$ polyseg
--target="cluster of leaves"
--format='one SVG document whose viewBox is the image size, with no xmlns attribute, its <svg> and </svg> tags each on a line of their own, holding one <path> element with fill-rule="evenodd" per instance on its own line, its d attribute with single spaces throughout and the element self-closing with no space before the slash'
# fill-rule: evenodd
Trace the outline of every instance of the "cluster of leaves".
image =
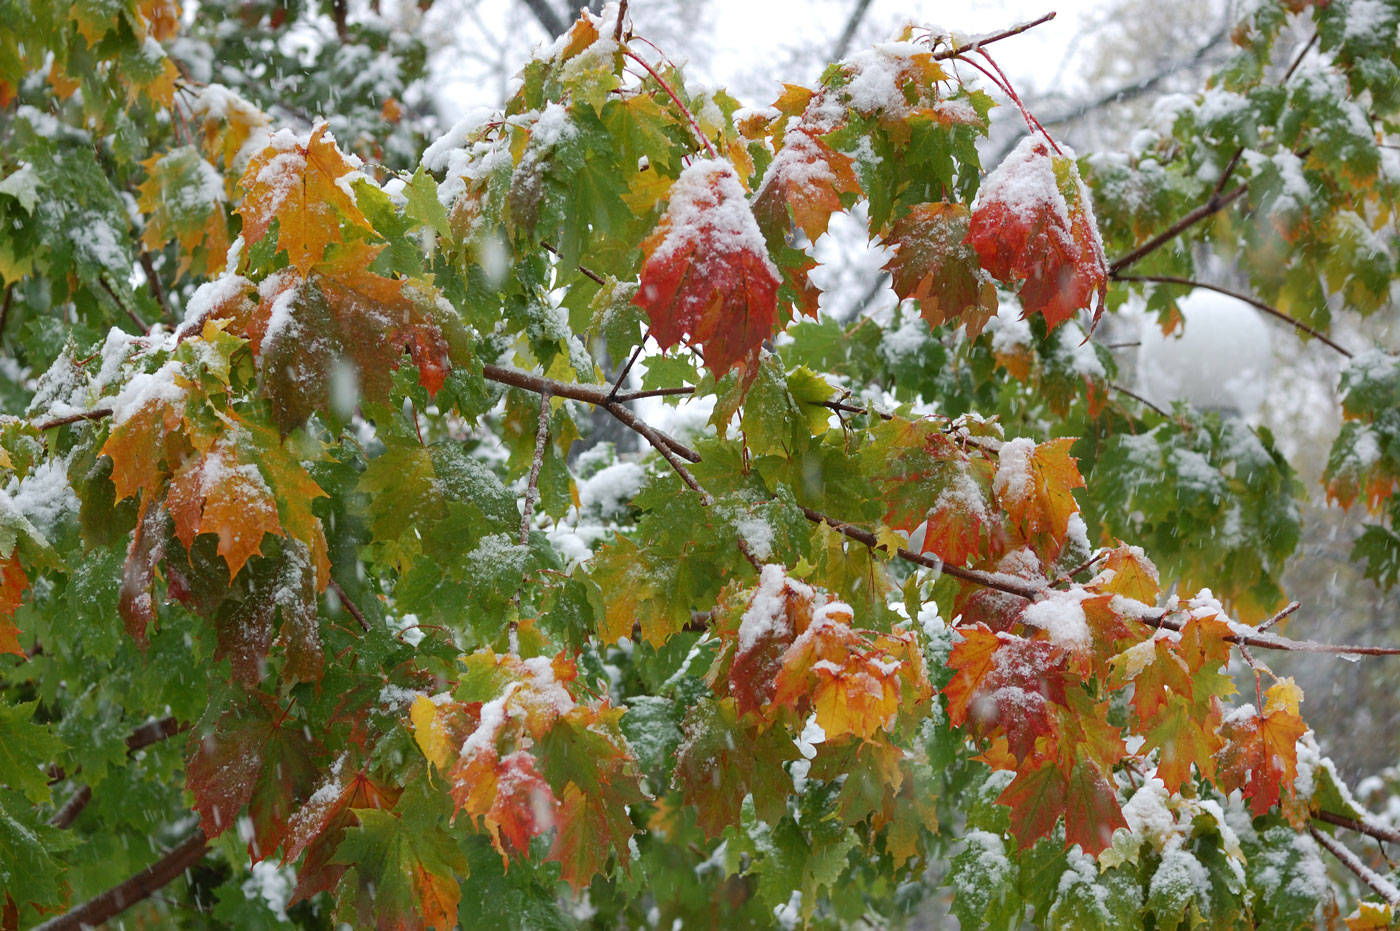
<svg viewBox="0 0 1400 931">
<path fill-rule="evenodd" d="M 414 41 L 296 5 L 206 4 L 188 42 L 175 3 L 1 3 L 23 40 L 1 37 L 0 273 L 10 333 L 0 460 L 9 477 L 0 502 L 0 927 L 21 927 L 99 893 L 178 843 L 192 809 L 213 852 L 185 882 L 189 925 L 453 928 L 467 914 L 508 926 L 897 922 L 933 892 L 929 869 L 947 872 L 964 925 L 1087 927 L 1298 927 L 1346 894 L 1322 882 L 1312 815 L 1362 816 L 1301 721 L 1298 689 L 1249 655 L 1256 703 L 1229 708 L 1235 645 L 1288 646 L 1247 626 L 1281 606 L 1277 574 L 1298 540 L 1297 482 L 1263 433 L 1183 411 L 1171 419 L 1110 396 L 1113 362 L 1071 319 L 1117 304 L 1090 187 L 1111 246 L 1137 247 L 1200 194 L 1201 164 L 1256 133 L 1282 149 L 1228 160 L 1248 171 L 1249 213 L 1274 227 L 1216 225 L 1212 244 L 1238 247 L 1271 299 L 1324 287 L 1366 311 L 1374 281 L 1325 267 L 1263 164 L 1312 145 L 1330 202 L 1308 205 L 1307 222 L 1388 212 L 1395 192 L 1339 135 L 1363 88 L 1380 107 L 1390 49 L 1356 44 L 1340 1 L 1313 12 L 1334 65 L 1284 87 L 1264 80 L 1277 25 L 1258 4 L 1222 86 L 1132 160 L 1075 159 L 1043 134 L 1026 140 L 983 181 L 977 150 L 993 100 L 943 64 L 978 53 L 913 27 L 758 110 L 688 87 L 676 66 L 644 55 L 616 14 L 587 16 L 531 62 L 501 113 L 462 121 L 422 152 L 398 105 L 422 58 Z M 1396 500 L 1396 361 L 1377 353 L 1357 358 L 1343 385 L 1348 418 L 1327 479 L 1336 499 Z M 813 241 L 861 203 L 902 307 L 844 325 L 819 317 Z M 644 421 L 603 372 L 651 340 L 665 352 L 646 359 L 642 386 L 709 418 L 682 441 Z M 271 37 L 290 14 L 344 33 L 354 52 L 323 49 L 328 84 L 284 84 Z M 652 452 L 620 460 L 602 445 L 569 462 L 592 405 L 642 436 Z M 1143 261 L 1166 274 L 1188 272 L 1195 231 Z M 1271 103 L 1221 136 L 1219 94 Z M 401 63 L 390 89 L 355 83 L 367 55 Z M 340 118 L 274 131 L 288 117 L 315 113 L 345 86 Z M 1394 576 L 1395 550 L 1364 537 L 1374 576 Z M 256 879 L 281 871 L 291 896 L 269 908 Z M 1316 87 L 1345 75 L 1357 82 L 1324 103 Z M 260 93 L 201 80 L 238 77 Z"/>
</svg>

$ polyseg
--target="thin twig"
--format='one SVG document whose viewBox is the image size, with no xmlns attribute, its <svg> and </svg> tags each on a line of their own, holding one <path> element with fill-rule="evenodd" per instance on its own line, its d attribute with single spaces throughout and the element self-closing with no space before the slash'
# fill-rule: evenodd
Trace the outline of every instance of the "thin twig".
<svg viewBox="0 0 1400 931">
<path fill-rule="evenodd" d="M 1111 550 L 1107 549 L 1103 549 L 1070 571 L 1065 573 L 1052 584 L 1056 585 L 1066 582 L 1072 581 L 1074 576 L 1085 571 L 1104 559 L 1110 554 Z"/>
<path fill-rule="evenodd" d="M 698 464 L 702 459 L 697 452 L 646 423 L 620 404 L 608 402 L 606 389 L 601 386 L 569 383 L 488 363 L 483 366 L 483 377 L 494 382 L 540 393 L 547 391 L 555 395 L 600 406 L 648 441 L 672 466 L 689 487 L 700 493 L 708 505 L 714 500 L 697 482 L 681 460 Z M 1010 575 L 949 565 L 899 547 L 894 555 L 908 562 L 939 571 L 956 579 L 1035 601 L 1054 592 L 1044 584 Z M 1235 626 L 1235 632 L 1223 638 L 1228 642 L 1279 651 L 1369 656 L 1400 655 L 1400 648 L 1330 644 L 1296 640 Z M 882 547 L 874 533 L 803 506 L 804 515 L 813 523 L 826 523 L 843 535 L 873 548 Z M 1152 608 L 1134 617 L 1149 627 L 1180 631 L 1182 624 L 1165 608 Z"/>
<path fill-rule="evenodd" d="M 1319 34 L 1315 31 L 1311 37 L 1298 54 L 1285 73 L 1280 83 L 1285 84 L 1299 67 L 1309 51 L 1314 47 L 1318 40 Z"/>
<path fill-rule="evenodd" d="M 1052 11 L 1033 20 L 1021 23 L 1003 30 L 991 33 L 978 38 L 970 44 L 937 52 L 932 56 L 934 60 L 944 60 L 956 57 L 964 53 L 978 50 L 982 47 L 1004 39 L 1018 35 L 1054 19 L 1057 14 Z"/>
<path fill-rule="evenodd" d="M 95 408 L 89 410 L 52 419 L 36 424 L 34 428 L 42 432 L 63 426 L 85 421 L 90 421 L 103 419 L 113 414 L 113 408 Z"/>
<path fill-rule="evenodd" d="M 1315 338 L 1347 358 L 1351 358 L 1353 354 L 1314 328 L 1292 317 L 1280 310 L 1248 294 L 1221 286 L 1182 277 L 1162 275 L 1115 275 L 1115 280 L 1125 282 L 1146 282 L 1177 285 L 1187 287 L 1209 290 L 1240 300 Z"/>
<path fill-rule="evenodd" d="M 856 32 L 868 9 L 871 4 L 872 0 L 856 0 L 855 5 L 829 55 L 827 60 L 838 61 L 844 57 Z"/>
<path fill-rule="evenodd" d="M 1357 819 L 1322 810 L 1317 812 L 1313 817 L 1318 820 L 1337 826 L 1346 828 L 1367 835 L 1384 842 L 1400 844 L 1400 830 L 1376 823 L 1369 818 Z"/>
<path fill-rule="evenodd" d="M 370 625 L 365 616 L 345 592 L 335 579 L 331 578 L 328 583 L 328 588 L 334 593 L 341 604 L 358 624 L 364 632 L 370 631 Z"/>
<path fill-rule="evenodd" d="M 125 312 L 142 333 L 148 332 L 150 328 L 126 303 L 119 298 L 105 276 L 99 276 L 98 281 L 121 310 Z"/>
<path fill-rule="evenodd" d="M 579 272 L 592 280 L 599 285 L 606 285 L 606 281 L 602 276 L 579 263 L 576 267 Z M 545 249 L 556 256 L 560 255 L 559 250 L 549 242 L 542 240 L 540 244 Z"/>
<path fill-rule="evenodd" d="M 1238 147 L 1219 177 L 1207 202 L 1213 201 L 1220 197 L 1233 174 L 1245 150 L 1244 147 Z"/>
<path fill-rule="evenodd" d="M 614 32 L 614 41 L 621 43 L 623 36 L 623 24 L 628 11 L 629 0 L 620 0 Z"/>
<path fill-rule="evenodd" d="M 689 109 L 671 87 L 645 59 L 629 49 L 623 48 L 623 54 L 634 61 L 641 65 L 669 96 L 687 119 L 695 135 L 712 158 L 718 159 L 718 152 L 699 126 L 698 122 Z"/>
<path fill-rule="evenodd" d="M 1316 841 L 1336 857 L 1339 862 L 1375 891 L 1393 907 L 1400 906 L 1400 890 L 1392 883 L 1368 867 L 1350 850 L 1335 839 L 1319 831 L 1310 824 L 1309 832 Z"/>
<path fill-rule="evenodd" d="M 551 393 L 540 393 L 540 406 L 535 447 L 528 478 L 523 507 L 519 539 L 519 543 L 522 547 L 528 543 L 533 511 L 538 492 L 538 481 L 543 462 L 549 431 L 550 403 Z"/>
<path fill-rule="evenodd" d="M 209 852 L 209 844 L 203 833 L 198 830 L 154 864 L 79 906 L 36 927 L 31 931 L 76 931 L 97 926 L 159 890 L 181 876 Z"/>
<path fill-rule="evenodd" d="M 1301 606 L 1299 601 L 1293 601 L 1275 614 L 1258 625 L 1255 629 L 1260 632 L 1265 631 L 1298 610 Z"/>
<path fill-rule="evenodd" d="M 139 261 L 145 274 L 147 285 L 154 299 L 161 309 L 163 318 L 172 323 L 177 322 L 177 316 L 169 304 L 167 297 L 160 278 L 154 266 L 154 262 L 148 252 L 141 250 L 139 254 Z"/>
<path fill-rule="evenodd" d="M 1115 383 L 1110 385 L 1111 389 L 1135 400 L 1149 408 L 1165 418 L 1170 419 L 1171 415 L 1155 404 L 1146 398 L 1121 385 Z"/>
<path fill-rule="evenodd" d="M 14 285 L 13 281 L 7 284 L 4 292 L 3 301 L 0 301 L 0 338 L 2 338 L 12 303 Z"/>
<path fill-rule="evenodd" d="M 646 398 L 672 396 L 693 395 L 695 387 L 685 386 L 641 390 L 617 395 L 614 399 L 617 403 L 625 403 Z"/>
<path fill-rule="evenodd" d="M 620 371 L 612 386 L 608 396 L 609 403 L 617 400 L 620 387 L 624 384 L 627 376 L 637 360 L 645 345 L 646 341 L 650 336 L 650 327 L 648 326 L 641 339 Z"/>
</svg>

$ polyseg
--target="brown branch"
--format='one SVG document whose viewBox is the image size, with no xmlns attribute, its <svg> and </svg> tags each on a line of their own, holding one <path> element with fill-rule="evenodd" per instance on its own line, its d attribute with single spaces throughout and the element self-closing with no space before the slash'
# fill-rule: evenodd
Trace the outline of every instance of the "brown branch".
<svg viewBox="0 0 1400 931">
<path fill-rule="evenodd" d="M 614 41 L 620 43 L 623 38 L 623 30 L 624 20 L 628 12 L 629 0 L 620 0 L 614 32 Z"/>
<path fill-rule="evenodd" d="M 1109 266 L 1110 276 L 1117 278 L 1120 270 L 1129 266 L 1174 239 L 1196 223 L 1214 214 L 1241 197 L 1247 190 L 1247 184 L 1241 184 L 1225 194 L 1213 197 L 1187 214 L 1167 229 L 1142 245 L 1116 260 Z"/>
<path fill-rule="evenodd" d="M 90 410 L 68 415 L 41 422 L 35 425 L 36 429 L 42 432 L 59 427 L 85 421 L 90 421 L 103 419 L 112 415 L 114 410 L 110 408 L 95 408 Z"/>
<path fill-rule="evenodd" d="M 343 44 L 349 40 L 349 34 L 347 21 L 348 11 L 348 0 L 332 0 L 332 8 L 334 24 L 337 37 Z"/>
<path fill-rule="evenodd" d="M 370 625 L 364 615 L 344 591 L 335 579 L 331 578 L 328 583 L 328 587 L 336 596 L 341 604 L 365 633 L 370 630 Z"/>
<path fill-rule="evenodd" d="M 127 752 L 129 756 L 146 747 L 188 730 L 192 726 L 171 716 L 141 724 L 126 738 Z M 68 828 L 91 801 L 92 793 L 90 786 L 83 784 L 49 820 L 49 825 L 62 829 Z"/>
<path fill-rule="evenodd" d="M 617 395 L 614 400 L 619 403 L 624 403 L 646 398 L 670 396 L 693 395 L 695 387 L 681 386 L 636 391 Z"/>
<path fill-rule="evenodd" d="M 1337 352 L 1348 358 L 1353 357 L 1351 352 L 1330 339 L 1318 330 L 1292 317 L 1280 310 L 1248 294 L 1228 288 L 1183 277 L 1160 275 L 1115 275 L 1114 280 L 1125 282 L 1145 282 L 1176 285 L 1213 291 L 1240 300 L 1285 323 L 1317 339 Z"/>
<path fill-rule="evenodd" d="M 119 298 L 105 276 L 99 276 L 98 280 L 101 285 L 120 309 L 124 311 L 142 333 L 148 332 L 150 328 L 126 303 Z"/>
<path fill-rule="evenodd" d="M 139 261 L 145 274 L 147 285 L 154 299 L 161 309 L 163 318 L 173 323 L 177 322 L 178 318 L 169 304 L 165 291 L 150 254 L 142 249 L 139 254 Z"/>
<path fill-rule="evenodd" d="M 648 441 L 672 466 L 689 487 L 703 495 L 708 505 L 712 500 L 681 461 L 701 462 L 699 454 L 675 439 L 647 424 L 622 405 L 608 401 L 606 387 L 569 383 L 488 363 L 482 367 L 487 380 L 539 393 L 549 392 L 555 395 L 600 406 Z M 893 555 L 908 562 L 938 571 L 960 580 L 1034 601 L 1055 591 L 1043 584 L 1010 575 L 950 565 L 899 547 Z M 1371 656 L 1400 655 L 1400 648 L 1316 643 L 1312 641 L 1300 641 L 1252 630 L 1245 632 L 1236 625 L 1235 632 L 1225 637 L 1228 642 L 1279 651 Z M 845 536 L 873 548 L 881 546 L 874 533 L 803 506 L 804 515 L 813 523 L 826 523 Z M 1150 608 L 1134 618 L 1151 627 L 1179 631 L 1182 625 L 1164 608 Z"/>
<path fill-rule="evenodd" d="M 934 60 L 944 60 L 956 57 L 965 53 L 976 51 L 987 45 L 1018 35 L 1054 19 L 1057 14 L 1052 11 L 1036 19 L 1018 24 L 1009 28 L 988 34 L 980 37 L 968 45 L 944 50 L 936 53 L 932 56 Z"/>
<path fill-rule="evenodd" d="M 1257 626 L 1256 630 L 1262 632 L 1273 626 L 1285 618 L 1297 611 L 1301 606 L 1300 602 L 1292 601 L 1292 602 Z"/>
<path fill-rule="evenodd" d="M 32 931 L 75 931 L 96 926 L 120 913 L 132 905 L 143 900 L 181 876 L 202 859 L 210 850 L 208 842 L 203 833 L 197 831 L 155 863 L 135 875 L 64 914 L 51 919 L 36 927 Z"/>
<path fill-rule="evenodd" d="M 1400 844 L 1400 831 L 1377 823 L 1369 819 L 1356 819 L 1323 810 L 1316 813 L 1313 817 L 1317 820 L 1368 835 L 1378 840 L 1391 843 Z"/>
<path fill-rule="evenodd" d="M 1309 826 L 1309 832 L 1316 841 L 1336 857 L 1339 862 L 1369 886 L 1392 906 L 1400 906 L 1400 889 L 1368 867 L 1350 850 L 1335 839 L 1319 831 L 1314 826 Z"/>
<path fill-rule="evenodd" d="M 551 393 L 545 392 L 540 394 L 540 409 L 538 420 L 536 442 L 528 477 L 520 528 L 519 543 L 522 547 L 528 543 L 529 533 L 535 502 L 538 495 L 538 481 L 543 462 L 549 431 L 550 403 Z"/>
<path fill-rule="evenodd" d="M 1314 47 L 1318 40 L 1319 34 L 1315 31 L 1311 37 L 1298 54 L 1285 73 L 1280 83 L 1285 84 L 1289 80 L 1300 65 L 1310 50 Z"/>
<path fill-rule="evenodd" d="M 631 354 L 614 381 L 608 396 L 609 402 L 617 400 L 619 391 L 643 349 L 647 340 L 650 336 L 650 327 L 648 326 L 640 341 Z"/>
<path fill-rule="evenodd" d="M 595 282 L 600 285 L 606 285 L 606 281 L 602 276 L 579 263 L 576 267 L 578 271 Z M 560 254 L 557 248 L 553 246 L 550 242 L 542 240 L 540 245 L 552 254 L 556 256 Z"/>
</svg>

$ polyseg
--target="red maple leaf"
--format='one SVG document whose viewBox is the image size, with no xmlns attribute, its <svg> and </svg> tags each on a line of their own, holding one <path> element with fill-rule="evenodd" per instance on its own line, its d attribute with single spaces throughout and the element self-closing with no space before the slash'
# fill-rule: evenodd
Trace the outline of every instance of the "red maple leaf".
<svg viewBox="0 0 1400 931">
<path fill-rule="evenodd" d="M 743 363 L 749 373 L 755 372 L 760 346 L 772 334 L 777 308 L 777 291 L 781 282 L 733 167 L 722 160 L 700 160 L 687 167 L 672 187 L 668 208 L 651 237 L 642 245 L 646 258 L 635 303 L 648 313 L 653 337 L 665 349 L 681 341 L 698 348 L 708 367 L 720 376 Z"/>
<path fill-rule="evenodd" d="M 971 218 L 968 241 L 976 250 L 984 268 L 1002 282 L 1024 281 L 1019 294 L 1025 314 L 1041 313 L 1052 328 L 1088 306 L 1096 291 L 1100 297 L 1094 320 L 1102 312 L 1108 269 L 1089 198 L 1072 158 L 1051 151 L 1045 140 L 1029 135 L 985 180 Z"/>
</svg>

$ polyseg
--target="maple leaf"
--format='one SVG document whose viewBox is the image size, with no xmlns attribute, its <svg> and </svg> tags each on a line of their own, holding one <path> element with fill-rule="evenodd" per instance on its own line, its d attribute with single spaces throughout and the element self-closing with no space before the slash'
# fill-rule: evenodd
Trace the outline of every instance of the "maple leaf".
<svg viewBox="0 0 1400 931">
<path fill-rule="evenodd" d="M 893 289 L 899 298 L 917 300 L 924 319 L 932 326 L 962 321 L 970 338 L 977 336 L 996 313 L 998 305 L 995 286 L 978 262 L 978 253 L 966 242 L 969 229 L 969 211 L 962 204 L 929 203 L 915 205 L 894 223 L 883 242 L 897 251 L 884 267 L 891 275 Z"/>
<path fill-rule="evenodd" d="M 785 653 L 796 638 L 809 628 L 815 611 L 820 607 L 815 590 L 798 580 L 788 577 L 780 566 L 770 564 L 766 566 L 741 618 L 736 640 L 734 658 L 727 675 L 729 693 L 734 696 L 740 715 L 760 711 L 773 700 L 779 674 L 786 664 Z"/>
<path fill-rule="evenodd" d="M 949 699 L 948 709 L 951 722 L 959 726 L 968 721 L 973 732 L 983 737 L 1006 736 L 1009 748 L 1018 761 L 1053 753 L 1058 735 L 1057 706 L 1064 706 L 1069 685 L 1066 652 L 1048 641 L 1034 641 L 1004 633 L 995 633 L 982 625 L 958 628 L 964 639 L 954 647 L 947 664 L 957 671 L 944 690 Z"/>
<path fill-rule="evenodd" d="M 792 790 L 791 779 L 783 768 L 783 763 L 799 758 L 794 743 L 783 728 L 762 729 L 756 725 L 741 725 L 733 698 L 698 701 L 685 721 L 683 741 L 677 751 L 673 780 L 687 803 L 696 808 L 696 823 L 710 838 L 720 835 L 729 825 L 738 823 L 745 796 L 752 794 L 758 815 L 773 824 L 786 812 L 785 800 Z"/>
<path fill-rule="evenodd" d="M 337 366 L 350 361 L 360 393 L 371 401 L 383 401 L 392 389 L 392 373 L 407 351 L 419 369 L 419 381 L 433 395 L 441 388 L 450 367 L 449 349 L 441 328 L 426 306 L 429 297 L 405 290 L 405 281 L 376 275 L 367 269 L 384 247 L 357 240 L 336 249 L 305 278 L 287 270 L 266 280 L 261 287 L 261 303 L 246 320 L 237 321 L 257 357 L 263 393 L 272 404 L 275 421 L 286 433 L 303 423 L 314 410 L 332 414 L 345 401 L 331 396 Z"/>
<path fill-rule="evenodd" d="M 620 864 L 625 867 L 630 857 L 628 841 L 637 832 L 628 815 L 626 806 L 644 801 L 642 793 L 630 782 L 610 783 L 595 793 L 587 793 L 572 783 L 564 791 L 558 814 L 559 829 L 546 859 L 561 863 L 561 877 L 578 893 L 587 887 L 593 876 L 603 871 L 609 854 L 615 852 Z"/>
<path fill-rule="evenodd" d="M 1075 764 L 1068 776 L 1054 763 L 1047 763 L 1035 769 L 1018 771 L 1017 776 L 998 798 L 999 802 L 1011 808 L 1011 829 L 1023 850 L 1048 836 L 1061 816 L 1065 818 L 1065 847 L 1078 843 L 1087 855 L 1096 856 L 1111 845 L 1113 833 L 1118 827 L 1129 828 L 1111 787 L 1096 763 L 1082 760 Z"/>
<path fill-rule="evenodd" d="M 237 575 L 251 556 L 259 553 L 264 534 L 283 535 L 275 499 L 255 462 L 240 462 L 232 443 L 225 441 L 217 444 L 203 457 L 193 458 L 172 478 L 167 498 L 167 506 L 174 522 L 175 533 L 187 549 L 192 548 L 196 534 L 210 533 L 219 536 L 217 553 L 227 560 L 230 578 Z"/>
<path fill-rule="evenodd" d="M 1011 521 L 1029 540 L 1043 533 L 1060 546 L 1065 542 L 1070 517 L 1079 511 L 1071 490 L 1086 486 L 1069 451 L 1076 439 L 1064 437 L 1037 444 L 1027 439 L 1014 439 L 1003 444 L 999 452 L 999 463 L 992 487 Z"/>
<path fill-rule="evenodd" d="M 1107 286 L 1107 265 L 1088 194 L 1072 158 L 1052 153 L 1045 140 L 1033 135 L 1025 138 L 984 181 L 977 204 L 971 215 L 968 241 L 976 250 L 984 268 L 1001 282 L 1024 281 L 1018 295 L 1025 313 L 1042 313 L 1050 329 L 1069 319 L 1079 310 L 1087 307 L 1096 292 L 1100 300 L 1095 319 L 1101 314 Z"/>
<path fill-rule="evenodd" d="M 826 232 L 831 215 L 843 208 L 842 195 L 859 195 L 861 190 L 852 167 L 852 158 L 832 149 L 811 130 L 800 126 L 786 134 L 755 195 L 753 211 L 765 230 L 781 235 L 787 232 L 790 211 L 792 220 L 813 243 Z"/>
<path fill-rule="evenodd" d="M 240 181 L 240 187 L 246 192 L 237 209 L 243 220 L 243 235 L 250 246 L 262 240 L 274 220 L 278 222 L 278 249 L 287 252 L 290 264 L 304 276 L 322 259 L 329 244 L 343 242 L 341 220 L 371 233 L 375 232 L 350 195 L 337 182 L 356 168 L 327 135 L 327 124 L 321 121 L 303 140 L 286 130 L 274 134 L 266 147 L 251 159 Z"/>
<path fill-rule="evenodd" d="M 343 786 L 334 777 L 321 785 L 288 819 L 283 844 L 283 863 L 291 863 L 306 855 L 295 871 L 298 880 L 288 904 L 308 899 L 320 892 L 333 889 L 347 867 L 332 861 L 347 829 L 360 825 L 355 809 L 392 809 L 402 793 L 401 789 L 377 783 L 360 769 Z"/>
<path fill-rule="evenodd" d="M 1263 714 L 1251 706 L 1246 706 L 1226 716 L 1219 733 L 1226 745 L 1217 754 L 1217 783 L 1224 792 L 1241 789 L 1255 816 L 1262 815 L 1279 802 L 1281 789 L 1286 788 L 1291 796 L 1297 773 L 1296 742 L 1308 729 L 1297 713 L 1301 692 L 1291 679 L 1282 679 L 1266 692 L 1266 705 Z"/>
<path fill-rule="evenodd" d="M 275 698 L 260 692 L 251 692 L 243 705 L 226 710 L 207 733 L 192 732 L 187 745 L 186 786 L 193 798 L 203 832 L 212 840 L 233 825 L 245 804 L 254 827 L 248 853 L 256 861 L 271 855 L 285 837 L 286 825 L 301 801 L 309 795 L 316 773 L 313 759 L 321 755 L 323 749 L 301 722 L 291 720 Z"/>
<path fill-rule="evenodd" d="M 148 216 L 141 240 L 148 251 L 159 252 L 172 236 L 178 240 L 181 250 L 179 274 L 183 274 L 191 265 L 196 249 L 204 249 L 203 258 L 196 270 L 213 275 L 223 270 L 229 246 L 223 180 L 217 170 L 200 156 L 194 146 L 184 146 L 141 162 L 149 178 L 138 187 L 138 208 Z"/>
<path fill-rule="evenodd" d="M 461 892 L 458 877 L 468 875 L 467 861 L 451 836 L 436 826 L 409 825 L 399 813 L 373 809 L 353 809 L 359 824 L 348 829 L 331 863 L 348 867 L 344 878 L 353 882 L 353 900 L 361 927 L 373 927 L 382 931 L 425 931 L 429 928 L 450 931 L 456 926 Z"/>
<path fill-rule="evenodd" d="M 23 593 L 29 586 L 29 580 L 17 557 L 17 550 L 13 550 L 8 556 L 0 558 L 0 653 L 8 653 L 27 658 L 27 654 L 18 641 L 19 628 L 13 622 L 14 615 L 20 604 Z"/>
<path fill-rule="evenodd" d="M 761 343 L 772 335 L 777 309 L 777 290 L 781 282 L 732 165 L 719 160 L 697 160 L 687 167 L 672 186 L 668 207 L 653 234 L 642 244 L 645 258 L 635 303 L 648 314 L 652 335 L 665 350 L 683 339 L 692 347 L 698 347 L 707 366 L 719 376 L 742 364 L 750 377 L 756 370 Z"/>
</svg>

